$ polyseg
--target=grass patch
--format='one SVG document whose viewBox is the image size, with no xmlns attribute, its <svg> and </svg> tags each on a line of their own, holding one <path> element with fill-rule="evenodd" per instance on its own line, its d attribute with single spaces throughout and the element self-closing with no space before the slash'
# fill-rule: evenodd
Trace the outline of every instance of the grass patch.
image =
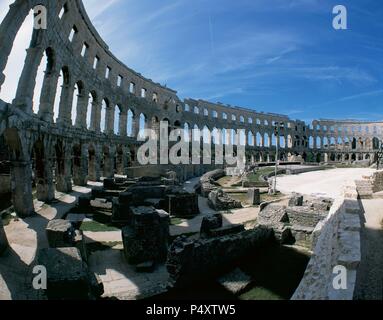
<svg viewBox="0 0 383 320">
<path fill-rule="evenodd" d="M 85 221 L 81 223 L 81 225 L 80 230 L 84 231 L 99 232 L 118 231 L 120 231 L 121 230 L 113 226 L 100 223 L 96 221 Z"/>
<path fill-rule="evenodd" d="M 284 194 L 280 193 L 278 193 L 274 195 L 270 195 L 267 193 L 263 193 L 261 195 L 260 194 L 261 202 L 265 202 L 272 201 L 280 199 L 284 197 Z"/>
<path fill-rule="evenodd" d="M 271 291 L 262 287 L 256 287 L 239 296 L 240 300 L 283 300 L 283 298 Z"/>
<path fill-rule="evenodd" d="M 225 176 L 221 178 L 216 181 L 220 186 L 224 186 L 228 184 L 232 179 L 233 178 L 229 176 Z"/>
<path fill-rule="evenodd" d="M 261 176 L 267 176 L 267 175 L 272 173 L 275 172 L 275 168 L 268 167 L 266 168 L 262 168 L 256 171 L 256 172 L 249 175 L 248 176 L 248 180 L 251 182 L 258 182 L 262 180 L 260 180 Z"/>
<path fill-rule="evenodd" d="M 184 222 L 185 220 L 180 218 L 174 217 L 173 216 L 170 220 L 170 224 L 173 225 L 178 225 Z"/>
<path fill-rule="evenodd" d="M 240 201 L 242 203 L 246 203 L 248 202 L 248 198 L 247 193 L 232 193 L 228 194 L 230 198 L 231 198 L 235 200 Z"/>
</svg>

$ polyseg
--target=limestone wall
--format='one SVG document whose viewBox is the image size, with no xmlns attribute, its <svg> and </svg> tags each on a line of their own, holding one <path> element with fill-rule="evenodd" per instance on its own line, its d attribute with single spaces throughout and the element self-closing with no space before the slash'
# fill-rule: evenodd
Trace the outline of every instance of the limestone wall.
<svg viewBox="0 0 383 320">
<path fill-rule="evenodd" d="M 371 176 L 366 176 L 361 179 L 356 181 L 356 185 L 359 196 L 362 199 L 368 198 L 372 198 L 373 194 L 374 193 L 378 192 L 383 191 L 383 171 L 378 171 Z"/>
<path fill-rule="evenodd" d="M 344 195 L 336 199 L 332 207 L 328 216 L 324 222 L 318 224 L 315 230 L 315 243 L 312 257 L 308 265 L 303 278 L 299 286 L 293 296 L 292 300 L 352 300 L 355 286 L 357 269 L 361 260 L 360 239 L 360 235 L 361 223 L 359 214 L 361 210 L 358 201 L 358 195 L 355 184 L 345 186 Z M 346 267 L 347 271 L 347 290 L 335 290 L 333 286 L 333 280 L 337 273 L 333 273 L 334 267 L 340 265 Z"/>
</svg>

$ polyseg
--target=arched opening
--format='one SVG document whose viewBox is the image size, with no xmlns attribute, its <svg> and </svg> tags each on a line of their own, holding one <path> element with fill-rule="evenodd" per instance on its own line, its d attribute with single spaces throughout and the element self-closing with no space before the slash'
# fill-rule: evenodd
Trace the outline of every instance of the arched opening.
<svg viewBox="0 0 383 320">
<path fill-rule="evenodd" d="M 268 133 L 265 133 L 264 136 L 264 147 L 270 147 L 270 141 Z"/>
<path fill-rule="evenodd" d="M 197 124 L 195 124 L 193 130 L 193 141 L 195 142 L 199 142 L 201 138 L 201 133 L 199 127 L 198 128 Z"/>
<path fill-rule="evenodd" d="M 250 146 L 254 146 L 254 136 L 252 132 L 250 130 L 248 133 L 248 139 L 247 137 L 248 145 Z"/>
<path fill-rule="evenodd" d="M 134 135 L 133 132 L 134 113 L 131 109 L 129 109 L 127 115 L 127 134 L 130 138 L 131 137 Z"/>
<path fill-rule="evenodd" d="M 101 117 L 100 124 L 101 132 L 104 133 L 106 132 L 107 126 L 106 119 L 107 109 L 109 109 L 109 103 L 107 99 L 103 99 L 101 109 Z"/>
<path fill-rule="evenodd" d="M 380 147 L 380 142 L 378 138 L 374 137 L 372 141 L 372 146 L 373 150 L 378 150 Z"/>
<path fill-rule="evenodd" d="M 256 138 L 256 144 L 258 147 L 262 147 L 263 143 L 263 139 L 262 135 L 258 132 L 257 131 Z"/>
<path fill-rule="evenodd" d="M 92 125 L 91 120 L 92 122 L 92 118 L 93 106 L 95 106 L 97 103 L 97 94 L 93 91 L 89 93 L 89 95 L 87 108 L 86 121 L 86 125 L 88 130 L 91 129 Z"/>
<path fill-rule="evenodd" d="M 72 102 L 71 115 L 72 125 L 75 126 L 76 124 L 78 113 L 78 105 L 79 97 L 82 95 L 83 91 L 83 86 L 81 82 L 78 82 L 75 84 L 73 98 Z"/>
<path fill-rule="evenodd" d="M 11 103 L 16 96 L 17 87 L 24 67 L 24 63 L 27 53 L 26 49 L 30 47 L 32 36 L 33 28 L 30 26 L 33 26 L 34 16 L 32 9 L 25 19 L 17 33 L 12 45 L 12 49 L 8 57 L 7 63 L 5 68 L 3 72 L 5 76 L 5 80 L 0 89 L 0 99 L 6 102 Z M 6 15 L 8 10 L 4 10 L 4 12 Z M 8 9 L 8 6 L 4 6 L 5 9 Z M 41 87 L 39 88 L 41 92 Z"/>
<path fill-rule="evenodd" d="M 121 108 L 119 105 L 116 105 L 114 108 L 114 134 L 117 135 L 121 135 L 120 129 L 121 113 L 122 113 Z"/>
<path fill-rule="evenodd" d="M 34 114 L 38 114 L 40 107 L 40 102 L 42 90 L 44 79 L 44 75 L 49 73 L 52 66 L 52 60 L 48 62 L 48 52 L 50 51 L 46 50 L 37 71 L 36 81 L 33 99 L 33 105 L 32 109 Z"/>
<path fill-rule="evenodd" d="M 142 138 L 144 137 L 145 133 L 145 131 L 144 131 L 147 127 L 147 117 L 142 113 L 141 112 L 139 119 L 139 137 Z"/>
</svg>

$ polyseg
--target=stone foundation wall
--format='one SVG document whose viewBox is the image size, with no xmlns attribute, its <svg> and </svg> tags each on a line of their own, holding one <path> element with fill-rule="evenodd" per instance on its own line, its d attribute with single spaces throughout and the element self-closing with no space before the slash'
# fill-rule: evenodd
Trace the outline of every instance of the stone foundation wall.
<svg viewBox="0 0 383 320">
<path fill-rule="evenodd" d="M 360 180 L 355 181 L 357 189 L 359 196 L 361 199 L 365 199 L 372 198 L 373 194 L 374 193 L 378 192 L 383 191 L 383 171 L 379 171 L 370 176 L 366 176 L 364 177 Z"/>
<path fill-rule="evenodd" d="M 293 296 L 291 300 L 349 300 L 353 299 L 356 279 L 356 273 L 361 259 L 360 238 L 361 221 L 359 216 L 361 209 L 358 202 L 358 195 L 355 184 L 346 187 L 344 191 L 344 195 L 336 199 L 326 219 L 322 222 L 318 224 L 314 231 L 314 244 L 313 254 L 300 284 Z M 347 271 L 347 290 L 335 290 L 332 285 L 334 276 L 333 271 L 334 267 L 340 265 L 346 267 Z"/>
<path fill-rule="evenodd" d="M 274 235 L 273 230 L 266 227 L 257 227 L 257 228 L 230 235 L 206 239 L 192 240 L 186 237 L 179 237 L 173 242 L 168 254 L 167 267 L 169 274 L 169 285 L 176 287 L 189 284 L 196 280 L 213 274 L 222 267 L 236 261 L 246 255 L 251 255 L 257 247 L 263 246 L 270 242 L 274 241 Z"/>
</svg>

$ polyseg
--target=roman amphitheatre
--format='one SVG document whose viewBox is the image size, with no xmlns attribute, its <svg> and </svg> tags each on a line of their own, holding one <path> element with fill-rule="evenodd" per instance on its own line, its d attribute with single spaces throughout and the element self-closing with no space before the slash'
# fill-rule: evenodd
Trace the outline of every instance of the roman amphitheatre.
<svg viewBox="0 0 383 320">
<path fill-rule="evenodd" d="M 1 207 L 0 232 L 0 300 L 93 299 L 231 299 L 254 300 L 270 299 L 317 300 L 337 299 L 346 300 L 383 299 L 383 173 L 378 166 L 383 128 L 383 122 L 320 119 L 307 123 L 282 115 L 190 98 L 181 100 L 176 91 L 146 78 L 125 65 L 114 56 L 91 22 L 81 0 L 15 0 L 0 25 L 0 89 L 8 77 L 4 74 L 18 31 L 35 6 L 42 5 L 47 9 L 48 29 L 35 29 L 30 40 L 14 100 L 0 102 L 0 185 Z M 160 122 L 166 122 L 169 128 L 181 130 L 189 141 L 198 142 L 201 149 L 210 144 L 213 156 L 210 164 L 164 165 L 139 165 L 137 152 L 142 143 L 136 138 L 143 129 L 151 129 L 159 134 Z M 231 147 L 235 156 L 239 144 L 245 147 L 246 166 L 242 169 L 214 162 L 217 146 Z M 347 287 L 334 287 L 334 268 L 341 266 L 347 273 Z M 46 269 L 47 287 L 36 287 L 36 265 Z M 43 60 L 44 77 L 39 101 L 34 101 L 37 77 Z"/>
</svg>

